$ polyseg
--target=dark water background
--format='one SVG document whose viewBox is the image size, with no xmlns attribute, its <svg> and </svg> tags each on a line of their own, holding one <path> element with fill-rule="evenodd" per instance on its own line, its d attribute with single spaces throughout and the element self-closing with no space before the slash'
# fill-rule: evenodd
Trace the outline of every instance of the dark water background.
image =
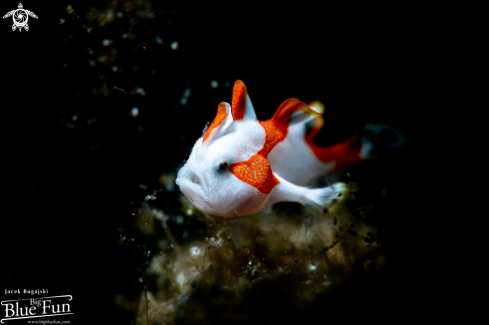
<svg viewBox="0 0 489 325">
<path fill-rule="evenodd" d="M 388 124 L 405 134 L 406 146 L 401 152 L 357 177 L 367 179 L 376 192 L 388 186 L 389 194 L 376 221 L 397 231 L 399 251 L 391 269 L 373 282 L 346 289 L 338 294 L 340 314 L 359 310 L 389 319 L 391 310 L 414 318 L 430 307 L 428 296 L 433 289 L 431 280 L 436 277 L 430 266 L 437 256 L 436 248 L 426 244 L 426 225 L 433 217 L 426 214 L 419 204 L 427 195 L 421 171 L 435 168 L 426 158 L 432 140 L 426 136 L 430 126 L 424 117 L 437 109 L 431 95 L 434 87 L 433 52 L 436 35 L 421 10 L 404 6 L 361 7 L 349 5 L 255 7 L 244 3 L 232 6 L 192 5 L 179 2 L 141 2 L 141 11 L 155 14 L 143 19 L 132 11 L 102 27 L 85 16 L 90 8 L 98 8 L 97 14 L 107 11 L 108 2 L 67 1 L 49 5 L 37 2 L 22 4 L 38 15 L 39 19 L 29 18 L 30 31 L 11 32 L 11 20 L 4 19 L 1 26 L 2 50 L 2 177 L 3 181 L 1 241 L 2 254 L 1 289 L 48 289 L 54 294 L 73 294 L 79 318 L 128 322 L 129 315 L 114 308 L 114 295 L 127 292 L 137 278 L 138 251 L 122 253 L 118 245 L 120 229 L 131 229 L 134 208 L 145 196 L 163 188 L 157 179 L 183 161 L 206 123 L 213 120 L 219 101 L 231 102 L 232 83 L 237 79 L 245 81 L 259 120 L 269 119 L 283 100 L 292 96 L 304 101 L 320 100 L 326 105 L 325 127 L 318 140 L 325 145 L 345 139 L 366 123 Z M 175 191 L 162 196 L 158 204 L 170 214 L 178 207 Z M 112 65 L 97 61 L 102 55 L 116 58 Z M 0 5 L 4 13 L 18 6 L 14 2 Z M 185 106 L 181 101 L 185 89 L 192 89 Z M 362 298 L 362 292 L 367 286 L 376 295 Z M 130 28 L 134 34 L 133 40 L 121 38 Z M 138 107 L 139 115 L 133 118 L 129 113 L 132 107 Z M 66 6 L 71 3 L 75 14 L 67 14 Z M 145 95 L 130 93 L 138 88 L 144 89 Z M 103 39 L 112 39 L 114 44 L 103 46 Z M 169 45 L 177 40 L 178 50 L 172 50 Z M 125 2 L 120 2 L 113 11 L 120 11 Z M 210 86 L 211 80 L 218 81 L 218 89 Z M 94 49 L 93 55 L 87 54 L 87 47 Z M 93 68 L 89 63 L 90 58 L 97 62 Z M 358 309 L 366 300 L 368 308 Z M 117 55 L 110 54 L 112 47 L 117 49 Z M 84 25 L 94 28 L 89 34 Z M 113 64 L 122 72 L 113 72 Z M 67 21 L 60 26 L 61 16 Z M 102 89 L 95 95 L 92 89 Z M 104 316 L 94 315 L 99 310 Z"/>
</svg>

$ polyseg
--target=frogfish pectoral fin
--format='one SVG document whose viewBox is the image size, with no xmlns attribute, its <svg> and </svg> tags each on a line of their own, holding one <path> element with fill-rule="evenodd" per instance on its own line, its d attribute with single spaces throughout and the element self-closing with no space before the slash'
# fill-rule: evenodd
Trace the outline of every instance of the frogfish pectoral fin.
<svg viewBox="0 0 489 325">
<path fill-rule="evenodd" d="M 306 187 L 298 186 L 289 182 L 277 175 L 274 176 L 281 182 L 272 190 L 270 201 L 274 203 L 280 202 L 293 201 L 313 206 L 322 213 L 327 213 L 333 211 L 335 206 L 337 206 L 348 197 L 349 191 L 347 184 L 340 182 L 324 188 L 311 189 Z"/>
</svg>

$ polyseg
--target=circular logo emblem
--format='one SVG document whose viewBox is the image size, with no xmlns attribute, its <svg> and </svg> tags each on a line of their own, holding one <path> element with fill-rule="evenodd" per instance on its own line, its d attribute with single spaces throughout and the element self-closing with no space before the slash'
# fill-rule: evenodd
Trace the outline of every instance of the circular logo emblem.
<svg viewBox="0 0 489 325">
<path fill-rule="evenodd" d="M 28 16 L 25 10 L 23 9 L 17 9 L 13 15 L 13 19 L 14 23 L 17 27 L 22 27 L 26 25 L 28 20 Z"/>
</svg>

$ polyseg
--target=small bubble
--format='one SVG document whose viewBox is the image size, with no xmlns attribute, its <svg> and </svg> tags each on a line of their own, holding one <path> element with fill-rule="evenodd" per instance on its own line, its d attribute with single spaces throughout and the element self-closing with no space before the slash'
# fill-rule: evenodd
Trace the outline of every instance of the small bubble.
<svg viewBox="0 0 489 325">
<path fill-rule="evenodd" d="M 216 80 L 212 80 L 210 83 L 210 86 L 215 89 L 218 88 L 219 85 L 217 81 Z"/>
<path fill-rule="evenodd" d="M 107 46 L 113 43 L 113 41 L 109 39 L 104 39 L 102 42 L 103 46 Z"/>
<path fill-rule="evenodd" d="M 176 41 L 175 41 L 171 43 L 170 48 L 173 50 L 177 50 L 179 46 L 178 42 Z"/>
<path fill-rule="evenodd" d="M 138 116 L 139 112 L 138 108 L 137 107 L 133 107 L 130 112 L 130 115 L 134 117 Z"/>
</svg>

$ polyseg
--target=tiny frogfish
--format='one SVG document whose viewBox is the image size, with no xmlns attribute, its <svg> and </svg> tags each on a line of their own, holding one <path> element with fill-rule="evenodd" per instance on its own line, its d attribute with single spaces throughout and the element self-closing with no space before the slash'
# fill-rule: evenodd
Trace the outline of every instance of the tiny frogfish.
<svg viewBox="0 0 489 325">
<path fill-rule="evenodd" d="M 315 179 L 329 172 L 349 166 L 372 156 L 373 143 L 370 137 L 365 136 L 366 132 L 379 134 L 386 126 L 368 125 L 345 141 L 333 146 L 323 147 L 314 145 L 314 138 L 323 126 L 322 114 L 325 107 L 319 102 L 314 102 L 309 105 L 294 98 L 289 98 L 281 104 L 272 118 L 266 121 L 258 121 L 244 83 L 238 79 L 234 85 L 231 105 L 225 102 L 219 103 L 216 117 L 200 138 L 196 141 L 188 160 L 178 173 L 176 183 L 194 206 L 204 212 L 223 217 L 232 217 L 248 215 L 265 210 L 276 202 L 291 201 L 312 205 L 324 213 L 329 207 L 348 196 L 348 186 L 340 182 L 324 188 L 309 188 Z M 399 146 L 402 140 L 400 136 L 392 143 L 391 147 Z"/>
</svg>

